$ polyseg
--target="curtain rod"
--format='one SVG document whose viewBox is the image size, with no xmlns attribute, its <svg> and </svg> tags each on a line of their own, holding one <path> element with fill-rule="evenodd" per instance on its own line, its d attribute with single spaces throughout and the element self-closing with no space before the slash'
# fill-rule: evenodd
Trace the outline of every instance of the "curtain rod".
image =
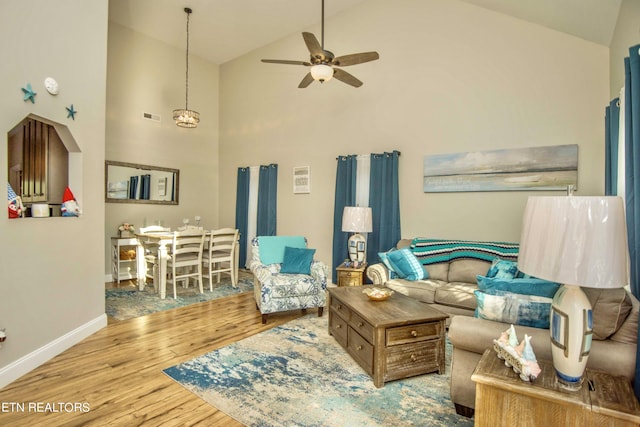
<svg viewBox="0 0 640 427">
<path fill-rule="evenodd" d="M 399 151 L 395 151 L 395 150 L 392 152 L 397 152 L 399 157 L 401 154 L 401 152 Z M 335 160 L 339 160 L 342 157 L 346 157 L 344 156 L 340 156 L 335 158 L 337 159 Z M 364 155 L 355 155 L 359 157 L 362 156 L 368 156 L 371 154 L 367 155 L 366 154 Z M 374 154 L 383 154 L 381 153 L 371 153 Z"/>
</svg>

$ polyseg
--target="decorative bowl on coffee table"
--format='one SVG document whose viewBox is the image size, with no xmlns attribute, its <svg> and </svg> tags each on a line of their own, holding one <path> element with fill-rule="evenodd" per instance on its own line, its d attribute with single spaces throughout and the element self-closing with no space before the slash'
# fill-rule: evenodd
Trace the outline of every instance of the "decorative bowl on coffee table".
<svg viewBox="0 0 640 427">
<path fill-rule="evenodd" d="M 372 287 L 368 287 L 361 292 L 367 295 L 370 300 L 375 301 L 383 301 L 388 299 L 395 291 L 388 289 L 384 288 Z"/>
</svg>

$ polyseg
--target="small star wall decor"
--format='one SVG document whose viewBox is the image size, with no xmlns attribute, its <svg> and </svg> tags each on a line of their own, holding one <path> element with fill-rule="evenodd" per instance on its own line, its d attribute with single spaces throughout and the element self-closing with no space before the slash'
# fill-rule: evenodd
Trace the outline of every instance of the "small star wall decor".
<svg viewBox="0 0 640 427">
<path fill-rule="evenodd" d="M 70 106 L 71 107 L 66 107 L 67 113 L 68 113 L 67 118 L 72 118 L 74 121 L 75 119 L 75 114 L 77 113 L 76 109 L 75 111 L 72 103 Z"/>
<path fill-rule="evenodd" d="M 24 94 L 23 101 L 25 101 L 25 102 L 29 100 L 33 103 L 35 103 L 35 96 L 38 94 L 34 92 L 30 83 L 27 83 L 26 88 L 22 88 L 22 90 Z"/>
</svg>

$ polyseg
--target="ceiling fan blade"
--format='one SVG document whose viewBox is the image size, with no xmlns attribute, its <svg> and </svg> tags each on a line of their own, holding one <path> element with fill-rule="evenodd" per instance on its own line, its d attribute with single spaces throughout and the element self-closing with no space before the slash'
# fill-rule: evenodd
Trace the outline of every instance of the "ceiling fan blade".
<svg viewBox="0 0 640 427">
<path fill-rule="evenodd" d="M 379 59 L 379 54 L 374 51 L 370 52 L 366 52 L 346 55 L 337 57 L 333 59 L 332 64 L 338 66 L 347 66 L 359 64 Z"/>
<path fill-rule="evenodd" d="M 265 63 L 274 63 L 281 64 L 296 65 L 300 65 L 309 66 L 312 65 L 308 62 L 301 61 L 287 60 L 283 60 L 265 59 L 260 60 Z"/>
<path fill-rule="evenodd" d="M 309 86 L 314 80 L 314 79 L 311 74 L 312 73 L 307 73 L 303 79 L 300 83 L 298 87 L 299 88 L 305 88 Z"/>
<path fill-rule="evenodd" d="M 333 77 L 345 83 L 357 88 L 363 85 L 363 82 L 358 79 L 349 73 L 343 70 L 334 67 L 334 73 Z"/>
<path fill-rule="evenodd" d="M 325 55 L 323 50 L 320 44 L 314 34 L 307 32 L 303 32 L 302 34 L 306 45 L 312 57 L 321 60 L 325 60 Z"/>
</svg>

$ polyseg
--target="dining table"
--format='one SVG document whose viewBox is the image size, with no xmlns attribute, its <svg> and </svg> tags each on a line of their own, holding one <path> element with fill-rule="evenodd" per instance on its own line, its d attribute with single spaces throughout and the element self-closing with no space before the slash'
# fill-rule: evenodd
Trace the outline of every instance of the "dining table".
<svg viewBox="0 0 640 427">
<path fill-rule="evenodd" d="M 166 299 L 167 260 L 170 256 L 170 249 L 173 243 L 174 232 L 163 231 L 162 232 L 135 233 L 138 241 L 137 256 L 137 276 L 138 286 L 140 291 L 144 290 L 146 283 L 146 271 L 147 271 L 145 254 L 148 247 L 157 247 L 157 256 L 156 260 L 157 268 L 154 269 L 154 285 L 159 293 L 161 299 Z M 239 258 L 239 242 L 236 242 L 235 247 L 234 267 L 235 277 L 238 278 Z M 205 231 L 205 245 L 208 245 L 211 231 Z M 233 283 L 234 288 L 238 283 Z"/>
</svg>

